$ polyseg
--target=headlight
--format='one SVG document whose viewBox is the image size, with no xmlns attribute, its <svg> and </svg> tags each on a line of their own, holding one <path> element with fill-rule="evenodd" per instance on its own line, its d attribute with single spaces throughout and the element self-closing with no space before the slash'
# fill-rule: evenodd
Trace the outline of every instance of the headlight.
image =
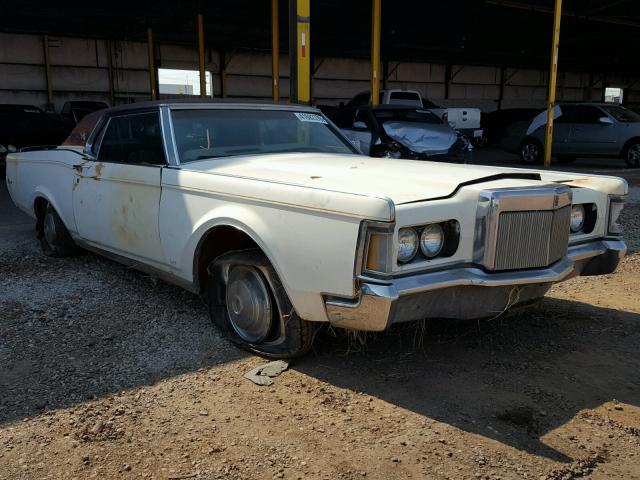
<svg viewBox="0 0 640 480">
<path fill-rule="evenodd" d="M 442 250 L 444 243 L 444 232 L 442 227 L 438 224 L 430 224 L 425 227 L 420 237 L 420 245 L 422 253 L 428 258 L 432 258 L 438 255 Z"/>
<path fill-rule="evenodd" d="M 622 234 L 623 230 L 621 225 L 618 222 L 621 213 L 624 207 L 624 198 L 620 197 L 610 197 L 609 207 L 608 226 L 607 231 L 609 235 L 613 235 L 617 236 Z"/>
<path fill-rule="evenodd" d="M 416 255 L 418 248 L 418 233 L 412 228 L 403 228 L 399 230 L 398 236 L 399 246 L 397 261 L 401 263 L 406 263 L 412 260 Z"/>
<path fill-rule="evenodd" d="M 585 210 L 583 205 L 579 204 L 574 206 L 573 204 L 571 212 L 570 229 L 572 233 L 576 233 L 581 231 L 584 225 L 585 221 Z"/>
</svg>

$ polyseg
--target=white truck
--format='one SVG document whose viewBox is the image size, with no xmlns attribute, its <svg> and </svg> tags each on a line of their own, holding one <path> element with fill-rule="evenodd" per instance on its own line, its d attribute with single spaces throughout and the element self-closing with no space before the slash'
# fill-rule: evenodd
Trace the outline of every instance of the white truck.
<svg viewBox="0 0 640 480">
<path fill-rule="evenodd" d="M 476 141 L 482 138 L 483 134 L 481 127 L 481 111 L 477 108 L 441 108 L 427 99 L 423 99 L 418 91 L 412 90 L 390 89 L 380 91 L 379 104 L 388 104 L 412 106 L 429 110 L 435 114 L 459 132 L 469 139 Z M 355 96 L 352 100 L 348 102 L 347 107 L 353 107 L 368 104 L 370 101 L 370 92 L 366 91 Z"/>
</svg>

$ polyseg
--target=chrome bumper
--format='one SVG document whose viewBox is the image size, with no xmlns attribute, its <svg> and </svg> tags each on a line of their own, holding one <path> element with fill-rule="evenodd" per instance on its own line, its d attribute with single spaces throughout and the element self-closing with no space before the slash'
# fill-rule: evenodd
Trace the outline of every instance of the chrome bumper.
<svg viewBox="0 0 640 480">
<path fill-rule="evenodd" d="M 601 240 L 580 245 L 570 246 L 566 257 L 548 268 L 491 273 L 475 267 L 463 267 L 406 277 L 397 278 L 379 283 L 367 282 L 361 284 L 359 295 L 356 299 L 326 298 L 325 303 L 327 315 L 331 324 L 338 327 L 366 331 L 382 331 L 397 323 L 428 318 L 480 318 L 494 316 L 512 307 L 526 303 L 542 297 L 553 284 L 580 275 L 599 275 L 613 272 L 626 252 L 626 244 L 620 240 Z"/>
</svg>

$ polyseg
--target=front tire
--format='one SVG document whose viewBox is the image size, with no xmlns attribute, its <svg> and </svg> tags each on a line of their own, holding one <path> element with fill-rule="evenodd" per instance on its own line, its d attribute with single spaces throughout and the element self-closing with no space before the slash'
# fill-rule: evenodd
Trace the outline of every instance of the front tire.
<svg viewBox="0 0 640 480">
<path fill-rule="evenodd" d="M 210 313 L 213 322 L 227 338 L 240 347 L 266 357 L 276 359 L 300 357 L 311 349 L 316 327 L 313 322 L 304 321 L 296 313 L 272 265 L 262 252 L 253 249 L 239 252 L 233 252 L 217 258 L 208 269 L 212 275 L 207 288 Z"/>
<path fill-rule="evenodd" d="M 626 163 L 629 168 L 640 168 L 640 141 L 634 141 L 628 145 L 627 145 L 623 153 L 623 157 Z"/>
<path fill-rule="evenodd" d="M 542 144 L 538 140 L 534 139 L 529 139 L 524 141 L 520 148 L 520 158 L 522 162 L 528 165 L 533 165 L 542 163 L 544 154 L 544 150 Z"/>
<path fill-rule="evenodd" d="M 78 248 L 72 238 L 63 222 L 53 207 L 49 204 L 47 204 L 42 220 L 42 226 L 39 235 L 43 253 L 48 256 L 59 258 L 71 256 L 77 254 Z"/>
</svg>

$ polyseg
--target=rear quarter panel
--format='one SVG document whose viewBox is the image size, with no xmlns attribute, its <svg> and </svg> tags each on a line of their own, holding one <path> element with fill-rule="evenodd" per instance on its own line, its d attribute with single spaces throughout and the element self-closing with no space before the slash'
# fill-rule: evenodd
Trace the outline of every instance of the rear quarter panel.
<svg viewBox="0 0 640 480">
<path fill-rule="evenodd" d="M 39 197 L 46 199 L 56 210 L 69 231 L 74 234 L 76 230 L 72 205 L 74 175 L 72 166 L 82 160 L 80 155 L 66 150 L 43 150 L 10 154 L 7 158 L 7 184 L 10 195 L 16 206 L 31 216 L 35 217 L 34 206 L 35 200 Z"/>
</svg>

